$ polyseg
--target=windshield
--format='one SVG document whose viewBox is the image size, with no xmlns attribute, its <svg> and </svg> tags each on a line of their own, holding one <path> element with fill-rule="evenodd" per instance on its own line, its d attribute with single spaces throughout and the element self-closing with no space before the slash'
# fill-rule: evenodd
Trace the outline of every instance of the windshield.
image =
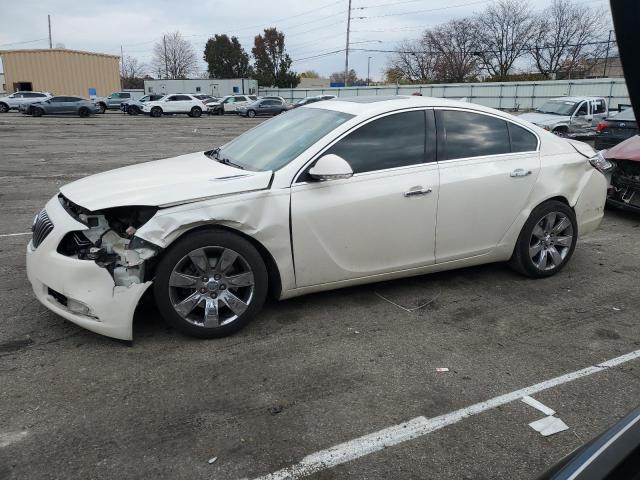
<svg viewBox="0 0 640 480">
<path fill-rule="evenodd" d="M 354 116 L 352 115 L 330 110 L 307 108 L 300 108 L 275 117 L 242 134 L 221 148 L 219 154 L 221 158 L 225 158 L 235 164 L 247 169 L 260 171 L 277 170 L 286 165 L 325 135 Z"/>
<path fill-rule="evenodd" d="M 550 100 L 545 103 L 540 107 L 536 109 L 537 112 L 542 113 L 562 115 L 571 115 L 574 111 L 578 103 L 572 101 L 554 100 Z"/>
</svg>

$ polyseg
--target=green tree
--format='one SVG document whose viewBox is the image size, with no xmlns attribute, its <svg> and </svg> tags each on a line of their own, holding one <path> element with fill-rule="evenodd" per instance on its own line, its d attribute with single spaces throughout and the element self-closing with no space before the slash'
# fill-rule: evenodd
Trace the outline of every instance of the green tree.
<svg viewBox="0 0 640 480">
<path fill-rule="evenodd" d="M 204 53 L 204 59 L 208 65 L 209 78 L 244 78 L 252 76 L 252 69 L 249 63 L 249 57 L 242 47 L 236 36 L 230 38 L 225 34 L 220 35 L 216 34 L 213 38 L 209 38 L 205 46 Z"/>
<path fill-rule="evenodd" d="M 309 71 L 302 72 L 300 75 L 301 78 L 311 78 L 315 79 L 320 78 L 320 76 L 318 72 L 314 70 L 307 70 Z"/>
<path fill-rule="evenodd" d="M 254 45 L 252 52 L 255 62 L 255 76 L 260 86 L 276 86 L 281 88 L 296 87 L 300 81 L 300 77 L 295 72 L 290 70 L 292 61 L 285 49 L 285 36 L 275 28 L 269 28 L 264 30 L 263 34 L 257 35 L 254 40 Z"/>
</svg>

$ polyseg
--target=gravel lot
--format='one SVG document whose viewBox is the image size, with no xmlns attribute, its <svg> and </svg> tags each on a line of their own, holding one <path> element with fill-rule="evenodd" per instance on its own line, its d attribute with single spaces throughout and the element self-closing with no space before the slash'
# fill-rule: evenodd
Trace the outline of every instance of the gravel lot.
<svg viewBox="0 0 640 480">
<path fill-rule="evenodd" d="M 439 416 L 639 349 L 640 216 L 609 210 L 599 231 L 580 240 L 572 261 L 561 274 L 546 280 L 528 280 L 497 264 L 319 294 L 268 304 L 260 318 L 239 334 L 222 340 L 202 341 L 187 338 L 166 327 L 152 307 L 139 310 L 134 329 L 135 343 L 131 346 L 85 331 L 55 316 L 34 300 L 25 274 L 24 251 L 29 235 L 7 236 L 28 231 L 33 216 L 61 185 L 86 175 L 126 165 L 201 150 L 220 144 L 262 121 L 231 117 L 170 117 L 155 119 L 110 113 L 88 119 L 55 117 L 30 118 L 13 113 L 0 115 L 0 300 L 2 307 L 0 335 L 0 479 L 235 479 L 259 477 L 298 462 L 310 454 L 413 418 Z M 313 475 L 317 479 L 503 479 L 530 479 L 637 406 L 640 395 L 640 359 L 537 393 L 534 397 L 555 410 L 570 429 L 545 438 L 527 426 L 544 415 L 518 399 L 446 427 Z M 409 313 L 379 297 L 377 293 L 404 307 L 428 306 Z"/>
</svg>

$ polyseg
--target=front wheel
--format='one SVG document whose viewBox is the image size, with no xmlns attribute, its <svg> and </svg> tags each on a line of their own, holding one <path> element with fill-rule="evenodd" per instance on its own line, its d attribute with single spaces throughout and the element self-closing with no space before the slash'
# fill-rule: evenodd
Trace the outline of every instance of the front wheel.
<svg viewBox="0 0 640 480">
<path fill-rule="evenodd" d="M 99 112 L 100 114 L 104 114 L 106 110 L 106 105 L 102 103 L 100 103 L 98 104 Z"/>
<path fill-rule="evenodd" d="M 78 112 L 79 116 L 85 118 L 90 116 L 90 112 L 88 108 L 84 107 L 82 107 Z"/>
<path fill-rule="evenodd" d="M 32 111 L 32 116 L 36 117 L 40 117 L 43 115 L 44 111 L 40 108 L 38 108 L 34 107 Z"/>
<path fill-rule="evenodd" d="M 263 306 L 268 288 L 268 278 L 266 268 L 261 256 L 252 244 L 238 235 L 224 231 L 211 230 L 193 233 L 178 241 L 161 260 L 158 266 L 154 286 L 155 299 L 163 318 L 171 325 L 185 334 L 202 338 L 211 338 L 227 336 L 243 328 Z"/>
<path fill-rule="evenodd" d="M 157 118 L 162 116 L 162 111 L 160 107 L 155 107 L 151 109 L 150 114 L 151 117 L 155 117 Z"/>
<path fill-rule="evenodd" d="M 256 116 L 256 112 L 252 110 L 248 110 L 250 111 L 247 111 L 247 116 L 250 118 L 254 118 Z"/>
<path fill-rule="evenodd" d="M 553 200 L 543 203 L 534 209 L 521 231 L 513 254 L 510 263 L 513 268 L 523 274 L 535 278 L 548 277 L 560 271 L 570 259 L 574 251 L 577 240 L 578 231 L 575 213 L 569 206 L 562 202 Z"/>
<path fill-rule="evenodd" d="M 5 113 L 9 111 L 9 107 L 8 104 L 0 102 L 0 113 Z"/>
</svg>

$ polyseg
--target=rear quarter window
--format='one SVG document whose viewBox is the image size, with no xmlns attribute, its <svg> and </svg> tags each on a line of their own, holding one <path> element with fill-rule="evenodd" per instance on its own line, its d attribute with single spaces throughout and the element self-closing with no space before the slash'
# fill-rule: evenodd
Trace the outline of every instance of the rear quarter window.
<svg viewBox="0 0 640 480">
<path fill-rule="evenodd" d="M 525 129 L 507 121 L 511 145 L 511 152 L 524 152 L 537 150 L 538 141 L 536 136 L 532 133 Z"/>
</svg>

